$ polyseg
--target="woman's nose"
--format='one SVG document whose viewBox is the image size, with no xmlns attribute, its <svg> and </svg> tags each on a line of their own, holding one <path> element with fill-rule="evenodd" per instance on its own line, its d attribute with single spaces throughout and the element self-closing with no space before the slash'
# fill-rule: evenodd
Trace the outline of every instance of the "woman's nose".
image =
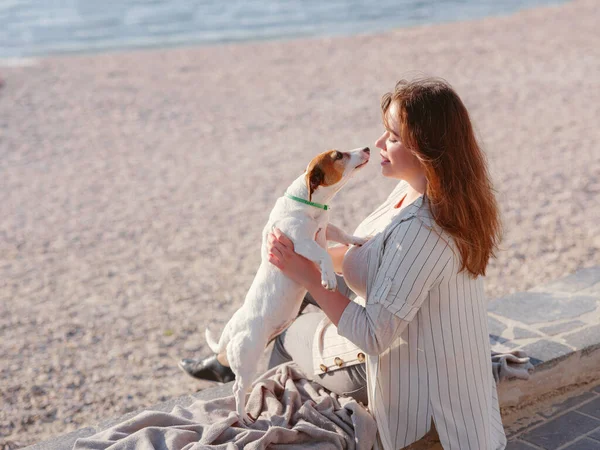
<svg viewBox="0 0 600 450">
<path fill-rule="evenodd" d="M 385 141 L 385 135 L 384 133 L 375 143 L 376 148 L 385 149 L 385 145 L 384 147 Z"/>
</svg>

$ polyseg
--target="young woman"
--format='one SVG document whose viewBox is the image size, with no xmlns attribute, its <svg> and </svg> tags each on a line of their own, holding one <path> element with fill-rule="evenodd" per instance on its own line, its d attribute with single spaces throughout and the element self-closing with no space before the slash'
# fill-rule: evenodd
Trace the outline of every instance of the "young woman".
<svg viewBox="0 0 600 450">
<path fill-rule="evenodd" d="M 378 424 L 378 448 L 394 450 L 405 447 L 424 436 L 434 420 L 444 450 L 495 450 L 505 448 L 506 443 L 491 366 L 483 276 L 500 239 L 499 216 L 483 153 L 478 146 L 467 111 L 459 97 L 446 82 L 436 79 L 420 79 L 411 82 L 399 81 L 394 91 L 383 96 L 381 104 L 385 131 L 375 144 L 380 150 L 382 175 L 401 180 L 386 201 L 361 223 L 354 234 L 373 237 L 362 247 L 335 247 L 329 251 L 349 290 L 328 291 L 321 286 L 319 271 L 316 265 L 293 252 L 293 243 L 277 230 L 269 238 L 270 262 L 291 278 L 304 285 L 323 312 L 303 314 L 276 340 L 270 366 L 292 359 L 308 374 L 333 392 L 351 395 L 368 405 Z M 223 371 L 225 360 L 220 356 L 196 365 L 203 370 Z"/>
</svg>

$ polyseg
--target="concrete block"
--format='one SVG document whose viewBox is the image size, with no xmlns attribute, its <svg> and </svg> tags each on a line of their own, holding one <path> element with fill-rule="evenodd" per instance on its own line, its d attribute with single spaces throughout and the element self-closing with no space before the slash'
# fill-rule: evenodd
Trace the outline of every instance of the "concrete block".
<svg viewBox="0 0 600 450">
<path fill-rule="evenodd" d="M 518 441 L 512 441 L 507 444 L 506 449 L 507 450 L 536 450 L 536 448 L 531 445 L 526 443 L 527 442 L 516 440 Z"/>
<path fill-rule="evenodd" d="M 533 402 L 547 394 L 568 386 L 573 386 L 590 383 L 597 383 L 600 378 L 600 347 L 593 350 L 572 352 L 561 357 L 538 364 L 528 380 L 509 380 L 498 384 L 498 393 L 501 407 L 513 407 Z"/>
<path fill-rule="evenodd" d="M 595 419 L 572 411 L 547 422 L 522 435 L 520 439 L 548 450 L 554 450 L 568 443 L 574 439 L 595 429 L 600 426 L 600 420 Z"/>
<path fill-rule="evenodd" d="M 576 410 L 578 411 L 594 417 L 598 419 L 600 419 L 600 397 L 592 401 L 587 403 L 581 407 Z"/>
<path fill-rule="evenodd" d="M 570 397 L 564 401 L 559 403 L 553 404 L 546 409 L 537 413 L 546 418 L 550 418 L 555 416 L 568 410 L 584 402 L 593 398 L 598 397 L 597 395 L 591 392 L 585 392 L 581 394 L 576 396 Z"/>
<path fill-rule="evenodd" d="M 524 339 L 531 338 L 542 337 L 542 335 L 536 332 L 531 331 L 523 328 L 517 327 L 515 327 L 513 331 L 514 333 L 514 339 Z"/>
<path fill-rule="evenodd" d="M 590 326 L 575 332 L 562 337 L 569 345 L 575 346 L 578 350 L 593 346 L 600 344 L 600 324 L 596 325 Z"/>
<path fill-rule="evenodd" d="M 519 292 L 503 298 L 497 299 L 489 303 L 488 311 L 510 319 L 531 325 L 538 323 L 550 322 L 558 320 L 571 319 L 575 319 L 586 313 L 597 310 L 599 300 L 595 297 L 578 295 L 579 296 L 571 296 L 567 294 L 560 294 L 541 292 Z"/>
<path fill-rule="evenodd" d="M 503 331 L 507 329 L 507 326 L 493 317 L 488 316 L 488 331 L 490 335 L 501 336 L 502 336 Z"/>
<path fill-rule="evenodd" d="M 522 433 L 527 430 L 531 429 L 545 422 L 546 420 L 538 414 L 532 414 L 513 421 L 507 426 L 505 423 L 505 431 L 506 435 L 509 440 L 513 437 Z"/>
<path fill-rule="evenodd" d="M 579 320 L 575 320 L 560 324 L 548 326 L 539 329 L 545 334 L 553 336 L 559 334 L 578 329 L 585 325 L 585 323 Z"/>
<path fill-rule="evenodd" d="M 529 344 L 521 348 L 531 359 L 532 364 L 537 365 L 541 363 L 562 357 L 573 352 L 570 348 L 562 344 L 553 341 L 542 339 L 531 344 Z"/>
<path fill-rule="evenodd" d="M 579 440 L 568 446 L 563 448 L 563 450 L 600 450 L 600 442 L 591 439 L 585 438 Z"/>
<path fill-rule="evenodd" d="M 509 351 L 518 347 L 519 346 L 508 339 L 493 335 L 489 335 L 489 340 L 492 351 L 500 352 L 500 353 Z"/>
<path fill-rule="evenodd" d="M 600 428 L 599 428 L 595 430 L 595 431 L 588 435 L 588 437 L 595 440 L 600 442 Z"/>
</svg>

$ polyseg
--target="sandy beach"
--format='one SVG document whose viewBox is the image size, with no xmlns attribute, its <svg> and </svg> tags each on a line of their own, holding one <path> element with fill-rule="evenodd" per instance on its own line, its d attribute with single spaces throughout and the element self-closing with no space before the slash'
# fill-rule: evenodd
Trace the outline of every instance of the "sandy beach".
<svg viewBox="0 0 600 450">
<path fill-rule="evenodd" d="M 487 155 L 505 229 L 501 252 L 489 267 L 485 288 L 489 299 L 527 289 L 600 263 L 600 11 L 596 0 L 579 0 L 559 6 L 537 8 L 505 17 L 404 29 L 373 35 L 199 47 L 39 59 L 21 67 L 0 67 L 0 76 L 7 82 L 0 92 L 0 449 L 27 445 L 170 398 L 210 386 L 187 377 L 175 366 L 178 358 L 205 355 L 204 330 L 207 324 L 223 325 L 241 303 L 257 268 L 260 232 L 277 197 L 304 168 L 313 155 L 328 148 L 349 149 L 372 144 L 382 131 L 378 99 L 401 78 L 421 74 L 442 76 L 454 86 L 468 107 Z M 396 182 L 382 178 L 376 151 L 373 160 L 334 200 L 332 222 L 351 231 L 389 192 Z"/>
</svg>

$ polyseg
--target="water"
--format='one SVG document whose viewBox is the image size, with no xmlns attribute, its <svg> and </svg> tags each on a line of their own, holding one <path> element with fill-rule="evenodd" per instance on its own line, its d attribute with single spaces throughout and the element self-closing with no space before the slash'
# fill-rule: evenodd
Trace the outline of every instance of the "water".
<svg viewBox="0 0 600 450">
<path fill-rule="evenodd" d="M 302 36 L 343 35 L 368 33 L 419 24 L 452 21 L 506 14 L 522 9 L 541 5 L 562 3 L 562 0 L 297 0 L 0 0 L 0 58 L 15 58 L 39 55 L 181 45 L 213 44 L 225 42 L 270 39 L 284 39 Z"/>
</svg>

